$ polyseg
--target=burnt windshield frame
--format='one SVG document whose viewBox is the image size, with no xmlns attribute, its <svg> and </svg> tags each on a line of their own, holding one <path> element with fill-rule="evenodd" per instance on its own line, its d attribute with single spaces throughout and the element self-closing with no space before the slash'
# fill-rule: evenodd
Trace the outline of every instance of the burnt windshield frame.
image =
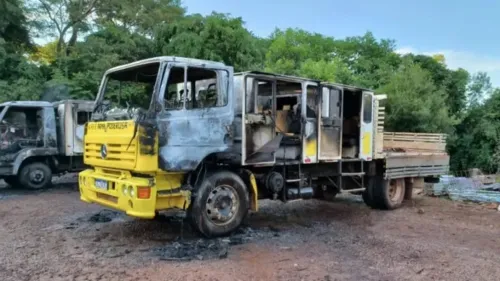
<svg viewBox="0 0 500 281">
<path fill-rule="evenodd" d="M 6 112 L 6 108 L 7 110 L 8 106 L 0 106 L 0 120 L 3 120 L 4 116 Z"/>
<path fill-rule="evenodd" d="M 161 81 L 163 78 L 163 73 L 166 63 L 159 61 L 155 61 L 128 67 L 109 72 L 106 72 L 101 81 L 98 94 L 94 103 L 94 107 L 93 112 L 96 114 L 92 116 L 92 120 L 102 119 L 101 115 L 102 115 L 104 111 L 108 110 L 112 107 L 110 106 L 103 111 L 103 104 L 110 101 L 106 99 L 106 92 L 108 83 L 112 77 L 122 73 L 133 72 L 139 70 L 137 69 L 144 68 L 150 66 L 154 69 L 156 69 L 154 82 L 149 97 L 150 99 L 148 108 L 143 108 L 147 110 L 152 109 L 156 101 L 158 86 L 161 85 Z M 115 78 L 115 80 L 120 81 L 127 81 L 134 82 L 135 80 L 128 79 L 118 80 L 120 79 Z M 157 65 L 157 68 L 154 68 L 154 65 Z M 121 98 L 121 92 L 120 94 L 120 100 Z M 136 82 L 141 82 L 141 81 L 135 81 Z M 146 83 L 147 82 L 143 81 L 142 82 Z"/>
</svg>

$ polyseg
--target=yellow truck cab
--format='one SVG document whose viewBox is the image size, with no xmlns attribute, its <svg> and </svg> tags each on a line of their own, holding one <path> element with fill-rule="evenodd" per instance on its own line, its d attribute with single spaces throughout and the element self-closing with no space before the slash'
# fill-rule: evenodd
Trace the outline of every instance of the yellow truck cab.
<svg viewBox="0 0 500 281">
<path fill-rule="evenodd" d="M 412 186 L 447 172 L 449 159 L 444 149 L 445 136 L 438 134 L 413 134 L 384 132 L 383 121 L 385 95 L 376 95 L 369 89 L 255 71 L 233 74 L 233 68 L 218 62 L 176 57 L 156 57 L 113 68 L 105 73 L 95 103 L 91 121 L 86 124 L 84 139 L 84 161 L 90 168 L 78 174 L 81 200 L 120 210 L 134 217 L 152 219 L 160 212 L 174 209 L 186 211 L 193 227 L 206 236 L 225 235 L 235 230 L 242 222 L 249 210 L 258 211 L 258 199 L 266 198 L 285 202 L 297 199 L 330 199 L 343 192 L 362 195 L 366 204 L 374 208 L 393 209 L 400 206 L 404 198 L 410 198 Z"/>
</svg>

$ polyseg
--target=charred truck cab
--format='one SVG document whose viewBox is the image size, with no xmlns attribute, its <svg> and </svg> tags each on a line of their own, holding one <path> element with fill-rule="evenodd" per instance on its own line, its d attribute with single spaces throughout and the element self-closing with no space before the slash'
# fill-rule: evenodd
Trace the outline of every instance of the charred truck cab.
<svg viewBox="0 0 500 281">
<path fill-rule="evenodd" d="M 93 106 L 93 101 L 64 100 L 59 102 L 53 103 L 42 101 L 22 101 L 8 102 L 0 104 L 0 178 L 13 187 L 22 187 L 34 189 L 50 186 L 53 174 L 67 172 L 83 170 L 83 148 L 84 124 L 89 120 Z"/>
<path fill-rule="evenodd" d="M 94 107 L 93 120 L 86 124 L 84 162 L 92 168 L 79 173 L 81 200 L 121 210 L 134 217 L 152 219 L 160 212 L 174 209 L 186 211 L 194 227 L 206 236 L 227 235 L 239 226 L 249 210 L 258 211 L 258 199 L 269 199 L 286 201 L 313 198 L 331 200 L 339 193 L 346 192 L 362 195 L 366 204 L 374 208 L 393 209 L 400 206 L 404 198 L 411 198 L 412 186 L 424 183 L 424 178 L 435 177 L 447 172 L 449 157 L 444 150 L 445 136 L 438 134 L 384 133 L 383 123 L 385 95 L 376 95 L 367 89 L 300 78 L 260 72 L 248 72 L 233 74 L 233 68 L 217 62 L 175 57 L 157 57 L 113 68 L 105 73 Z"/>
</svg>

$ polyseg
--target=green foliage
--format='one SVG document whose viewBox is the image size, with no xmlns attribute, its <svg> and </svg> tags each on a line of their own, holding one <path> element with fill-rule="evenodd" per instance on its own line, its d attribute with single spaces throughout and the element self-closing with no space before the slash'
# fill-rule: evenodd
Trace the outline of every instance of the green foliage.
<svg viewBox="0 0 500 281">
<path fill-rule="evenodd" d="M 152 49 L 152 42 L 143 36 L 136 33 L 132 33 L 126 30 L 122 27 L 114 26 L 108 26 L 89 36 L 82 42 L 77 44 L 66 62 L 68 66 L 68 76 L 71 80 L 71 96 L 90 99 L 95 99 L 102 76 L 107 69 L 122 64 L 146 58 L 153 56 Z"/>
<path fill-rule="evenodd" d="M 332 59 L 332 53 L 335 49 L 335 42 L 333 38 L 327 37 L 317 33 L 310 33 L 306 31 L 297 29 L 286 29 L 285 31 L 277 30 L 271 35 L 269 48 L 267 49 L 265 66 L 267 71 L 291 75 L 300 75 L 302 64 L 307 61 L 309 65 L 307 68 L 311 67 L 311 62 L 321 62 L 326 63 Z"/>
<path fill-rule="evenodd" d="M 491 93 L 493 89 L 491 84 L 490 77 L 484 72 L 479 72 L 472 76 L 470 83 L 468 86 L 468 102 L 469 106 L 473 107 L 477 106 L 482 103 L 484 99 L 488 97 Z"/>
<path fill-rule="evenodd" d="M 355 77 L 356 84 L 368 88 L 377 89 L 386 84 L 391 76 L 398 68 L 401 62 L 400 56 L 394 52 L 395 48 L 395 44 L 393 40 L 381 39 L 383 40 L 377 40 L 372 33 L 368 32 L 364 35 L 355 37 L 349 37 L 344 40 L 336 40 L 336 47 L 334 55 L 342 60 L 350 69 Z"/>
<path fill-rule="evenodd" d="M 467 91 L 467 86 L 469 79 L 469 73 L 463 69 L 453 70 L 448 69 L 445 64 L 445 58 L 441 55 L 435 55 L 431 57 L 430 56 L 410 54 L 404 57 L 412 60 L 430 73 L 433 82 L 436 86 L 444 91 L 450 114 L 458 116 L 466 109 Z"/>
<path fill-rule="evenodd" d="M 160 27 L 155 34 L 154 44 L 156 54 L 189 57 L 217 61 L 221 61 L 234 67 L 236 71 L 240 71 L 255 68 L 262 64 L 264 50 L 260 47 L 264 44 L 258 41 L 248 30 L 243 27 L 244 23 L 241 18 L 232 18 L 227 15 L 218 13 L 212 13 L 211 15 L 204 17 L 198 14 L 187 16 L 178 21 L 171 24 L 165 24 Z"/>
<path fill-rule="evenodd" d="M 177 0 L 110 0 L 106 1 L 100 1 L 96 4 L 97 22 L 100 25 L 112 25 L 136 32 L 143 35 L 153 35 L 155 27 L 161 24 L 169 24 L 177 20 L 184 15 L 185 10 L 181 6 L 181 1 Z"/>
<path fill-rule="evenodd" d="M 496 89 L 488 99 L 483 104 L 477 105 L 470 109 L 464 119 L 456 128 L 456 133 L 450 141 L 448 146 L 450 155 L 452 155 L 451 164 L 452 169 L 456 171 L 463 171 L 471 167 L 479 168 L 486 172 L 496 173 L 500 167 L 500 163 L 498 157 L 500 150 L 499 142 L 500 138 L 500 89 Z"/>
<path fill-rule="evenodd" d="M 348 68 L 348 66 L 338 59 L 334 58 L 327 60 L 322 60 L 316 61 L 312 59 L 308 59 L 303 62 L 300 66 L 298 73 L 299 76 L 307 77 L 315 79 L 322 81 L 334 81 L 340 83 L 347 84 L 351 84 L 355 82 L 352 74 Z"/>
<path fill-rule="evenodd" d="M 24 46 L 30 46 L 31 42 L 27 26 L 27 21 L 23 9 L 22 1 L 16 0 L 0 0 L 0 37 L 12 47 L 11 51 L 19 51 Z M 5 44 L 3 48 L 7 47 Z"/>
<path fill-rule="evenodd" d="M 390 131 L 426 132 L 433 133 L 450 132 L 456 121 L 449 115 L 446 103 L 446 96 L 442 89 L 438 88 L 432 82 L 431 75 L 420 66 L 410 61 L 405 61 L 397 72 L 391 76 L 387 84 L 381 87 L 380 91 L 388 95 L 386 126 Z"/>
</svg>

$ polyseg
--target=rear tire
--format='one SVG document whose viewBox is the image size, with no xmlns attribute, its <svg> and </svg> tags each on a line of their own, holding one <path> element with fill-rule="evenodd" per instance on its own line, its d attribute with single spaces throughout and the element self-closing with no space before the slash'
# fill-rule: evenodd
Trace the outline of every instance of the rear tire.
<svg viewBox="0 0 500 281">
<path fill-rule="evenodd" d="M 18 180 L 21 186 L 25 188 L 32 189 L 40 189 L 49 187 L 51 185 L 52 177 L 52 172 L 49 166 L 44 163 L 40 162 L 31 163 L 26 165 L 22 167 L 18 175 Z"/>
<path fill-rule="evenodd" d="M 405 179 L 394 179 L 386 180 L 380 177 L 377 181 L 377 183 L 374 187 L 373 202 L 376 208 L 388 210 L 392 210 L 400 207 L 401 206 L 405 196 Z"/>
<path fill-rule="evenodd" d="M 247 188 L 242 179 L 234 173 L 227 171 L 220 171 L 212 174 L 205 178 L 193 196 L 191 204 L 188 211 L 189 218 L 193 227 L 202 234 L 207 237 L 214 237 L 228 235 L 237 229 L 245 219 L 249 209 L 249 196 Z"/>
</svg>

